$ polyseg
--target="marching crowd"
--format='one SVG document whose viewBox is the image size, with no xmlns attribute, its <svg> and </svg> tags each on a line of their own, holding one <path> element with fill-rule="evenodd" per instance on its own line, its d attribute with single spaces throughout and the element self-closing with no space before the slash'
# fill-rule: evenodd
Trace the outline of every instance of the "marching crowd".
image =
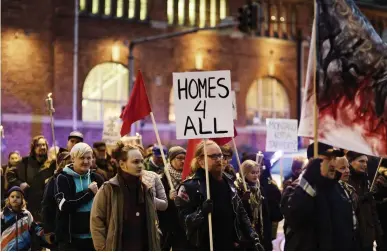
<svg viewBox="0 0 387 252">
<path fill-rule="evenodd" d="M 187 152 L 182 146 L 160 149 L 158 145 L 142 146 L 118 142 L 109 155 L 105 142 L 97 142 L 90 146 L 84 142 L 82 133 L 75 131 L 69 134 L 66 148 L 50 148 L 45 136 L 37 136 L 32 139 L 28 156 L 22 158 L 17 150 L 9 153 L 8 163 L 2 167 L 1 174 L 2 211 L 1 216 L 1 250 L 15 251 L 22 250 L 75 250 L 79 251 L 110 250 L 210 250 L 209 212 L 211 214 L 213 250 L 273 250 L 272 242 L 276 237 L 278 223 L 284 219 L 285 250 L 373 250 L 375 241 L 379 250 L 387 250 L 387 160 L 381 160 L 375 179 L 368 177 L 368 157 L 364 154 L 337 149 L 318 142 L 318 158 L 313 158 L 313 144 L 308 147 L 308 160 L 298 157 L 293 160 L 291 177 L 283 183 L 280 189 L 270 175 L 270 159 L 256 160 L 256 153 L 244 153 L 238 173 L 230 163 L 234 155 L 232 148 L 227 145 L 221 146 L 210 140 L 198 144 L 191 165 L 191 175 L 183 180 L 182 174 Z M 207 184 L 205 172 L 205 162 L 208 166 L 209 176 L 210 199 L 207 199 Z M 174 190 L 170 186 L 161 153 L 168 158 L 167 167 Z M 208 153 L 205 161 L 204 149 Z"/>
</svg>

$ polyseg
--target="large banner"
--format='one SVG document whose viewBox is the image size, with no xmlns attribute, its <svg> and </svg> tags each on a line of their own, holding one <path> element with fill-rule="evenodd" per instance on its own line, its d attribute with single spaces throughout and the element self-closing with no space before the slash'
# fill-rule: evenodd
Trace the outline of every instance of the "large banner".
<svg viewBox="0 0 387 252">
<path fill-rule="evenodd" d="M 176 139 L 213 138 L 234 137 L 233 109 L 232 106 L 231 81 L 230 71 L 210 71 L 208 72 L 191 72 L 173 73 L 174 104 L 176 120 Z"/>
<path fill-rule="evenodd" d="M 387 119 L 386 107 L 387 85 L 387 47 L 375 31 L 370 23 L 363 15 L 352 0 L 317 0 L 319 5 L 317 39 L 316 43 L 312 42 L 311 51 L 315 45 L 317 49 L 317 84 L 318 124 L 318 133 L 319 141 L 338 147 L 367 154 L 380 156 L 387 154 L 387 129 L 385 120 Z M 314 124 L 313 119 L 313 56 L 310 52 L 306 82 L 306 86 L 299 132 L 299 136 L 313 137 Z"/>
</svg>

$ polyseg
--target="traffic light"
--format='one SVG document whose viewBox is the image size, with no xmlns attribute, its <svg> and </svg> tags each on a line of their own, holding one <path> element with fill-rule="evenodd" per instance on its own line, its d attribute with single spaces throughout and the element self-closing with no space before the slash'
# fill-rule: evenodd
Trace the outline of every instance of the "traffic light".
<svg viewBox="0 0 387 252">
<path fill-rule="evenodd" d="M 239 8 L 238 11 L 238 18 L 239 24 L 238 28 L 241 32 L 245 33 L 249 33 L 253 31 L 256 31 L 258 26 L 258 5 L 255 3 L 251 3 L 249 4 Z"/>
</svg>

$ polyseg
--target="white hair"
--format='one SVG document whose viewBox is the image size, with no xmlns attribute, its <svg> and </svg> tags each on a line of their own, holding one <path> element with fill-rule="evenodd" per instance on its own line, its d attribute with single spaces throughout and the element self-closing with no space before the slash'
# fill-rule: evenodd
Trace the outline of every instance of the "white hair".
<svg viewBox="0 0 387 252">
<path fill-rule="evenodd" d="M 82 142 L 75 144 L 71 150 L 70 153 L 72 159 L 80 157 L 83 157 L 85 154 L 90 152 L 91 153 L 93 152 L 92 148 L 87 144 L 83 142 Z"/>
</svg>

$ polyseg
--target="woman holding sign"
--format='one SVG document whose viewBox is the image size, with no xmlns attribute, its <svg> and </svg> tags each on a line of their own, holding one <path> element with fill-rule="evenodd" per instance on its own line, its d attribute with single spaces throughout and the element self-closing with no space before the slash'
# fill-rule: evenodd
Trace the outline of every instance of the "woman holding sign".
<svg viewBox="0 0 387 252">
<path fill-rule="evenodd" d="M 202 141 L 197 147 L 195 153 L 195 157 L 192 163 L 192 168 L 195 173 L 193 177 L 183 182 L 178 192 L 175 202 L 179 212 L 179 216 L 187 235 L 188 240 L 196 249 L 204 251 L 210 250 L 208 220 L 208 214 L 212 212 L 213 246 L 214 250 L 221 250 L 225 251 L 240 250 L 244 241 L 249 242 L 252 248 L 256 250 L 263 250 L 258 235 L 252 227 L 251 223 L 239 197 L 231 179 L 223 173 L 222 163 L 223 155 L 219 146 L 214 141 L 207 141 L 206 147 Z M 210 199 L 206 199 L 207 190 L 206 185 L 204 151 L 204 147 L 206 148 L 210 187 Z"/>
</svg>

